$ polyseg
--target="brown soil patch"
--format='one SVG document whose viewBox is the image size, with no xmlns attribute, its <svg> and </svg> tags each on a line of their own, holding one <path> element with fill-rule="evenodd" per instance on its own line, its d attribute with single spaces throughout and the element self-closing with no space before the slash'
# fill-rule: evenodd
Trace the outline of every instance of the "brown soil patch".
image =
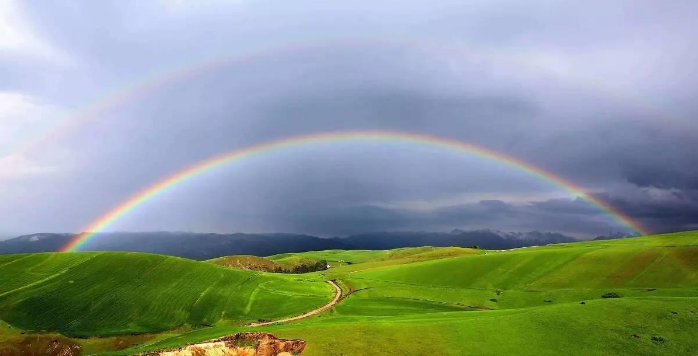
<svg viewBox="0 0 698 356">
<path fill-rule="evenodd" d="M 272 334 L 261 332 L 245 332 L 200 343 L 192 344 L 176 349 L 165 350 L 142 354 L 144 356 L 256 356 L 281 356 L 300 355 L 304 350 L 306 346 L 306 341 L 297 339 L 293 340 L 280 339 Z"/>
<path fill-rule="evenodd" d="M 66 338 L 42 335 L 30 336 L 24 338 L 20 341 L 12 343 L 12 347 L 0 349 L 0 356 L 22 355 L 37 356 L 41 355 L 60 356 L 70 356 L 79 355 L 81 351 L 81 346 L 74 342 Z"/>
</svg>

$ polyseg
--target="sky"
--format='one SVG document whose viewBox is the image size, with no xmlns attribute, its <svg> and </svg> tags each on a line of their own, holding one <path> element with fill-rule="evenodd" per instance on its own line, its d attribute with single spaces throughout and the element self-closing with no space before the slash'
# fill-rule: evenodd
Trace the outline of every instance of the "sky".
<svg viewBox="0 0 698 356">
<path fill-rule="evenodd" d="M 511 156 L 571 181 L 655 233 L 698 229 L 698 105 L 694 97 L 698 89 L 698 27 L 694 20 L 698 4 L 693 0 L 532 1 L 303 1 L 234 0 L 80 1 L 0 1 L 0 237 L 37 232 L 79 232 L 133 194 L 185 167 L 212 156 L 263 142 L 312 133 L 355 130 L 380 130 L 419 133 L 463 141 Z M 150 199 L 106 228 L 110 231 L 283 232 L 337 236 L 376 231 L 440 231 L 487 228 L 508 231 L 554 231 L 585 238 L 624 230 L 623 226 L 583 198 L 499 161 L 425 145 L 362 140 L 310 144 L 263 154 L 212 169 Z"/>
</svg>

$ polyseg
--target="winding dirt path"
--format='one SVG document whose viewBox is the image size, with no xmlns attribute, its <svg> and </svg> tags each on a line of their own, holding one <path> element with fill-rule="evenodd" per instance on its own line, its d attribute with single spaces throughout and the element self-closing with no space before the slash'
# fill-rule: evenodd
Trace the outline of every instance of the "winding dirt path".
<svg viewBox="0 0 698 356">
<path fill-rule="evenodd" d="M 254 322 L 247 325 L 247 326 L 252 327 L 256 327 L 281 323 L 293 321 L 309 317 L 318 314 L 327 310 L 337 304 L 342 295 L 342 291 L 340 287 L 332 280 L 326 281 L 331 284 L 336 290 L 336 294 L 333 300 L 327 304 L 319 308 L 312 310 L 301 315 L 296 316 L 278 320 L 274 321 L 264 322 Z"/>
</svg>

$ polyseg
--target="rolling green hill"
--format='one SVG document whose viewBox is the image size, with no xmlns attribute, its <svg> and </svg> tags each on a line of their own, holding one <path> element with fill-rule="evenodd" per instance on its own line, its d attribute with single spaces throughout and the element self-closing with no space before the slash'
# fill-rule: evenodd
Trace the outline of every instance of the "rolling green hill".
<svg viewBox="0 0 698 356">
<path fill-rule="evenodd" d="M 391 260 L 410 259 L 413 261 L 428 260 L 465 255 L 477 254 L 479 250 L 457 247 L 436 247 L 426 246 L 424 247 L 411 247 L 388 250 L 337 250 L 315 251 L 300 253 L 291 253 L 269 256 L 268 259 L 281 264 L 286 263 L 298 263 L 299 260 L 310 261 L 315 261 L 324 260 L 334 267 L 339 266 L 371 262 L 378 262 Z"/>
<path fill-rule="evenodd" d="M 558 245 L 501 252 L 490 251 L 486 254 L 437 260 L 407 265 L 390 266 L 352 273 L 348 279 L 353 283 L 355 288 L 369 288 L 360 298 L 407 298 L 495 309 L 503 308 L 537 306 L 558 302 L 569 302 L 600 298 L 603 294 L 613 291 L 625 296 L 655 296 L 659 295 L 698 296 L 698 246 L 695 234 L 689 234 L 684 236 L 676 235 L 668 242 L 665 238 L 657 237 Z"/>
<path fill-rule="evenodd" d="M 309 343 L 304 355 L 392 355 L 396 354 L 475 355 L 600 355 L 617 354 L 640 355 L 691 355 L 698 346 L 698 231 L 647 237 L 573 243 L 500 251 L 454 248 L 423 247 L 380 251 L 352 251 L 334 250 L 270 256 L 269 261 L 328 260 L 334 267 L 326 271 L 300 275 L 283 275 L 224 268 L 207 263 L 170 257 L 133 253 L 75 253 L 0 256 L 0 278 L 8 283 L 0 284 L 0 318 L 10 324 L 3 329 L 0 322 L 0 338 L 18 336 L 10 327 L 31 331 L 48 330 L 71 336 L 104 336 L 128 333 L 168 331 L 162 334 L 143 336 L 132 348 L 114 353 L 141 352 L 205 340 L 241 331 L 268 331 L 285 338 L 302 338 Z M 330 301 L 332 292 L 327 279 L 336 279 L 344 294 L 343 299 L 331 310 L 299 321 L 253 328 L 243 326 L 247 321 L 297 315 Z M 116 349 L 110 338 L 79 341 L 88 353 Z M 621 298 L 603 298 L 610 293 L 615 293 Z M 203 324 L 215 324 L 211 327 L 191 328 Z"/>
<path fill-rule="evenodd" d="M 170 330 L 183 325 L 206 325 L 222 321 L 242 323 L 259 319 L 270 319 L 298 314 L 323 304 L 332 296 L 332 289 L 321 280 L 230 269 L 180 258 L 138 253 L 50 253 L 4 256 L 0 260 L 0 279 L 8 282 L 0 284 L 0 314 L 4 320 L 16 327 L 31 331 L 45 330 L 56 331 L 69 336 L 100 336 Z"/>
<path fill-rule="evenodd" d="M 697 298 L 622 298 L 591 301 L 584 305 L 573 303 L 558 304 L 545 307 L 486 311 L 451 312 L 432 310 L 428 313 L 404 314 L 386 317 L 345 315 L 337 312 L 287 325 L 266 327 L 262 329 L 284 338 L 302 338 L 309 343 L 302 356 L 341 355 L 600 355 L 694 355 L 698 342 L 695 337 L 698 326 Z M 155 349 L 208 339 L 245 330 L 240 328 L 202 329 L 201 330 L 160 340 L 146 347 Z M 652 337 L 660 337 L 665 341 L 653 341 Z"/>
<path fill-rule="evenodd" d="M 374 279 L 404 283 L 459 288 L 544 289 L 626 287 L 697 287 L 698 257 L 695 249 L 698 245 L 698 239 L 690 235 L 686 237 L 677 236 L 670 242 L 656 238 L 640 238 L 590 243 L 558 245 L 501 252 L 492 252 L 481 255 L 446 259 L 405 266 L 387 268 L 357 273 L 353 278 Z"/>
</svg>

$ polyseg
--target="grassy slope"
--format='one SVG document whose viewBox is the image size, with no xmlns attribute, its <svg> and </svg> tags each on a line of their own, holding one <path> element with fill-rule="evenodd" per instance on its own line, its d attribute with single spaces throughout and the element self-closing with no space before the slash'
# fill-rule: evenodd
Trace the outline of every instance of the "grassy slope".
<svg viewBox="0 0 698 356">
<path fill-rule="evenodd" d="M 466 256 L 421 262 L 417 253 L 394 259 L 387 258 L 388 252 L 367 257 L 363 252 L 357 252 L 363 263 L 339 267 L 317 274 L 339 279 L 355 288 L 367 288 L 351 295 L 328 313 L 301 322 L 262 328 L 288 338 L 301 338 L 310 342 L 304 355 L 479 354 L 594 355 L 617 354 L 691 354 L 698 345 L 698 330 L 698 232 L 633 239 L 566 244 L 501 252 L 474 251 Z M 197 331 L 155 342 L 149 349 L 202 340 L 245 329 L 222 328 Z M 601 294 L 613 290 L 624 296 L 620 299 L 601 299 Z M 473 311 L 470 306 L 491 308 L 496 310 Z M 651 336 L 662 336 L 665 342 L 652 342 Z"/>
<path fill-rule="evenodd" d="M 302 338 L 309 343 L 303 356 L 337 355 L 692 355 L 698 343 L 695 337 L 698 326 L 698 298 L 624 298 L 611 300 L 595 300 L 583 305 L 568 303 L 545 307 L 488 311 L 455 312 L 403 315 L 386 318 L 344 316 L 332 314 L 293 324 L 267 327 L 263 329 L 284 338 Z M 156 349 L 207 339 L 244 330 L 239 328 L 223 328 L 202 330 L 159 341 L 150 347 Z M 652 335 L 665 337 L 664 344 L 651 341 Z M 639 334 L 638 340 L 632 334 Z"/>
<path fill-rule="evenodd" d="M 670 295 L 683 296 L 698 296 L 698 234 L 690 234 L 548 246 L 503 252 L 491 252 L 481 255 L 446 259 L 414 264 L 371 269 L 350 274 L 346 277 L 357 288 L 370 288 L 358 297 L 371 299 L 406 298 L 492 308 L 504 308 L 538 306 L 555 302 L 572 302 L 598 298 L 606 292 L 614 291 L 626 296 Z"/>
<path fill-rule="evenodd" d="M 0 284 L 0 314 L 4 320 L 17 327 L 27 330 L 40 330 L 57 331 L 69 336 L 97 336 L 169 330 L 182 325 L 212 324 L 224 320 L 229 322 L 276 318 L 298 314 L 326 303 L 333 294 L 332 288 L 320 280 L 229 269 L 181 258 L 137 253 L 109 253 L 40 254 L 3 256 L 0 260 L 0 280 L 8 282 Z"/>
<path fill-rule="evenodd" d="M 680 240 L 679 244 L 663 244 L 652 238 L 636 238 L 631 245 L 626 241 L 551 246 L 484 255 L 439 260 L 406 266 L 378 269 L 357 273 L 352 277 L 436 286 L 462 288 L 545 289 L 619 287 L 697 287 L 698 257 L 695 252 L 698 244 L 698 238 L 691 236 Z"/>
<path fill-rule="evenodd" d="M 402 248 L 390 250 L 337 250 L 315 251 L 300 253 L 292 253 L 269 256 L 268 259 L 280 263 L 290 263 L 300 259 L 314 261 L 325 260 L 334 267 L 340 266 L 344 266 L 348 263 L 353 264 L 365 264 L 371 262 L 378 262 L 394 260 L 402 260 L 395 264 L 410 262 L 421 261 L 479 253 L 480 251 L 471 249 L 456 247 L 450 247 L 440 248 L 427 246 L 425 247 L 418 247 Z"/>
<path fill-rule="evenodd" d="M 299 276 L 273 275 L 224 269 L 202 263 L 173 258 L 177 264 L 157 267 L 138 283 L 142 288 L 128 295 L 130 302 L 143 298 L 167 301 L 152 306 L 176 312 L 161 316 L 162 311 L 149 314 L 163 325 L 169 320 L 202 320 L 204 315 L 220 315 L 222 309 L 226 309 L 226 318 L 247 320 L 282 313 L 277 310 L 279 299 L 300 301 L 284 308 L 285 315 L 329 300 L 329 286 L 294 280 L 338 278 L 343 286 L 359 289 L 330 311 L 299 322 L 253 329 L 273 332 L 282 337 L 305 339 L 309 343 L 305 355 L 479 354 L 592 355 L 619 354 L 692 354 L 698 344 L 698 231 L 644 238 L 567 244 L 500 252 L 450 248 L 441 249 L 423 248 L 382 251 L 326 251 L 276 256 L 280 259 L 291 258 L 341 260 L 356 262 L 325 271 Z M 134 288 L 125 280 L 110 281 L 98 276 L 135 264 L 116 260 L 100 269 L 92 265 L 104 257 L 85 253 L 32 261 L 46 256 L 0 256 L 0 278 L 6 278 L 8 267 L 16 273 L 10 286 L 0 286 L 0 315 L 15 326 L 27 316 L 37 316 L 41 309 L 25 302 L 35 295 L 43 296 L 43 306 L 50 305 L 54 313 L 45 312 L 41 317 L 67 322 L 71 318 L 60 315 L 62 310 L 89 299 L 93 309 L 101 310 L 103 304 L 89 297 L 91 289 L 102 289 L 105 283 L 114 291 L 119 287 Z M 215 327 L 167 334 L 147 341 L 131 351 L 136 352 L 174 346 L 250 329 L 221 322 Z M 205 300 L 212 293 L 207 288 L 212 285 L 236 296 L 223 307 Z M 72 280 L 82 286 L 71 291 L 82 295 L 64 294 L 72 303 L 61 304 L 63 296 L 53 285 L 59 279 L 63 287 Z M 116 330 L 124 315 L 101 314 L 109 325 L 99 327 Z M 622 294 L 622 299 L 600 299 L 601 294 L 612 291 Z M 205 298 L 178 303 L 172 301 L 203 293 Z M 150 280 L 148 276 L 159 271 L 171 277 Z M 179 280 L 181 284 L 170 293 L 169 278 Z M 221 277 L 225 282 L 212 282 L 224 270 L 235 275 Z M 119 306 L 140 314 L 144 310 L 126 304 Z M 18 313 L 21 317 L 10 320 L 6 311 Z M 662 336 L 665 342 L 652 342 L 651 336 Z M 243 284 L 238 281 L 252 275 L 252 280 Z M 247 286 L 255 283 L 259 286 L 251 290 Z M 201 268 L 207 272 L 190 272 Z"/>
<path fill-rule="evenodd" d="M 299 253 L 289 253 L 270 256 L 268 258 L 274 261 L 278 261 L 291 260 L 301 258 L 314 261 L 325 260 L 329 262 L 337 262 L 342 261 L 356 263 L 360 263 L 379 258 L 385 255 L 388 251 L 378 250 L 327 250 L 325 251 L 314 251 Z"/>
<path fill-rule="evenodd" d="M 698 280 L 698 234 L 687 234 L 668 237 L 657 237 L 558 245 L 503 252 L 490 252 L 486 255 L 452 258 L 409 265 L 379 268 L 350 274 L 348 278 L 357 288 L 371 287 L 362 297 L 376 298 L 380 297 L 411 298 L 494 308 L 536 306 L 544 304 L 546 300 L 556 302 L 568 302 L 596 298 L 609 291 L 615 291 L 627 296 L 666 295 L 697 296 Z M 656 287 L 657 291 L 646 291 Z"/>
</svg>

